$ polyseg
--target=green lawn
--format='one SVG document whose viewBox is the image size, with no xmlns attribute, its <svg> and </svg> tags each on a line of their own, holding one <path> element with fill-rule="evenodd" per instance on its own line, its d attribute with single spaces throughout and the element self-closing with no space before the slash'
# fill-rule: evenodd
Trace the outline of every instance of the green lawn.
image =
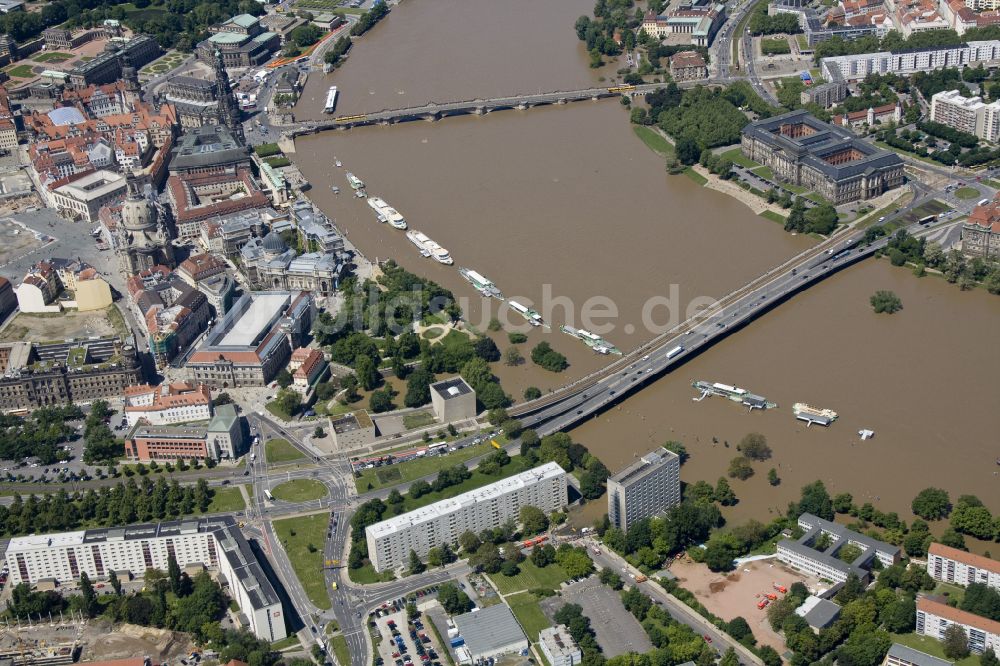
<svg viewBox="0 0 1000 666">
<path fill-rule="evenodd" d="M 746 168 L 751 169 L 762 166 L 760 164 L 751 160 L 742 154 L 741 148 L 735 148 L 721 154 L 720 157 L 725 157 L 730 159 L 733 163 Z"/>
<path fill-rule="evenodd" d="M 960 586 L 942 582 L 941 582 L 934 588 L 933 595 L 944 596 L 950 600 L 952 599 L 959 603 L 960 603 L 964 597 L 965 589 Z"/>
<path fill-rule="evenodd" d="M 74 57 L 72 54 L 61 52 L 49 52 L 34 56 L 30 58 L 36 62 L 46 63 L 51 62 L 56 63 L 63 62 Z"/>
<path fill-rule="evenodd" d="M 271 643 L 271 649 L 275 651 L 280 651 L 295 646 L 300 646 L 300 641 L 297 634 L 292 634 L 281 640 L 277 641 Z"/>
<path fill-rule="evenodd" d="M 987 185 L 996 189 L 1000 189 L 1000 181 L 995 180 L 987 178 L 984 178 L 982 182 Z"/>
<path fill-rule="evenodd" d="M 774 177 L 773 170 L 769 167 L 765 166 L 762 166 L 752 169 L 752 173 L 757 175 L 772 182 L 774 181 Z"/>
<path fill-rule="evenodd" d="M 265 447 L 266 460 L 270 463 L 288 462 L 302 459 L 306 456 L 285 439 L 273 439 L 266 442 Z"/>
<path fill-rule="evenodd" d="M 338 635 L 330 638 L 330 643 L 338 664 L 345 666 L 351 664 L 350 654 L 346 640 L 346 638 L 342 635 Z"/>
<path fill-rule="evenodd" d="M 403 418 L 404 427 L 408 429 L 414 429 L 426 426 L 435 423 L 435 418 L 432 412 L 426 411 L 422 411 L 405 415 Z"/>
<path fill-rule="evenodd" d="M 369 562 L 362 567 L 355 569 L 349 568 L 348 571 L 349 578 L 352 582 L 360 584 L 371 584 L 391 581 L 395 579 L 394 574 L 390 571 L 379 573 L 375 571 L 372 565 Z"/>
<path fill-rule="evenodd" d="M 527 592 L 522 592 L 505 599 L 524 631 L 532 642 L 537 642 L 540 631 L 553 625 L 542 611 L 535 596 Z"/>
<path fill-rule="evenodd" d="M 32 67 L 26 64 L 22 64 L 5 70 L 9 76 L 19 78 L 29 78 L 35 75 Z"/>
<path fill-rule="evenodd" d="M 767 38 L 761 40 L 761 50 L 763 54 L 768 55 L 788 54 L 792 50 L 786 39 L 780 38 Z"/>
<path fill-rule="evenodd" d="M 661 135 L 648 127 L 637 125 L 633 125 L 633 130 L 637 137 L 649 148 L 658 154 L 666 158 L 670 158 L 675 155 L 674 146 Z"/>
<path fill-rule="evenodd" d="M 311 479 L 296 479 L 279 484 L 271 490 L 272 495 L 277 499 L 290 502 L 301 502 L 321 499 L 327 496 L 328 492 L 326 486 L 321 482 Z"/>
<path fill-rule="evenodd" d="M 519 591 L 540 588 L 555 590 L 559 588 L 560 584 L 569 578 L 559 565 L 554 563 L 544 568 L 539 568 L 528 559 L 519 564 L 520 572 L 515 576 L 509 577 L 499 573 L 490 575 L 491 579 L 501 594 L 508 594 Z"/>
<path fill-rule="evenodd" d="M 796 37 L 800 50 L 809 50 L 808 40 L 807 38 L 803 33 L 795 36 Z"/>
<path fill-rule="evenodd" d="M 214 490 L 214 494 L 207 510 L 208 513 L 235 512 L 245 510 L 246 504 L 238 486 L 230 487 L 218 488 Z"/>
<path fill-rule="evenodd" d="M 940 642 L 935 639 L 925 636 L 918 635 L 914 633 L 908 634 L 891 634 L 893 641 L 909 647 L 942 659 L 946 659 Z M 954 662 L 956 666 L 978 666 L 979 662 L 979 658 L 975 654 L 964 659 Z"/>
<path fill-rule="evenodd" d="M 976 188 L 965 186 L 957 189 L 954 193 L 957 198 L 964 200 L 971 200 L 980 197 L 980 192 Z"/>
<path fill-rule="evenodd" d="M 412 481 L 439 471 L 444 468 L 463 463 L 468 460 L 488 452 L 491 448 L 489 442 L 475 446 L 471 446 L 446 455 L 440 455 L 428 456 L 386 467 L 365 470 L 354 480 L 359 493 Z M 370 483 L 372 488 L 367 488 Z"/>
<path fill-rule="evenodd" d="M 767 210 L 760 213 L 760 216 L 783 225 L 785 224 L 787 218 L 774 211 Z"/>
<path fill-rule="evenodd" d="M 291 420 L 292 415 L 279 406 L 277 398 L 265 404 L 266 409 L 272 414 L 280 419 L 287 421 Z"/>
<path fill-rule="evenodd" d="M 322 610 L 330 608 L 330 600 L 326 590 L 326 585 L 323 572 L 323 540 L 329 517 L 327 512 L 273 521 L 274 529 L 310 601 Z"/>
<path fill-rule="evenodd" d="M 691 179 L 696 183 L 703 186 L 708 182 L 707 178 L 703 176 L 692 168 L 688 167 L 684 172 L 685 175 Z"/>
</svg>

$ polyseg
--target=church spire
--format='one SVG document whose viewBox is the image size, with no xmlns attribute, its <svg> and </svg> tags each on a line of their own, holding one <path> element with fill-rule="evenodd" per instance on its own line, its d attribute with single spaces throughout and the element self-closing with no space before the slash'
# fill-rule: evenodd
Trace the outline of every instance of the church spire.
<svg viewBox="0 0 1000 666">
<path fill-rule="evenodd" d="M 227 73 L 225 69 L 223 57 L 221 51 L 216 50 L 215 55 L 216 97 L 218 101 L 219 117 L 220 123 L 224 124 L 242 144 L 244 137 L 239 108 L 231 87 Z"/>
</svg>

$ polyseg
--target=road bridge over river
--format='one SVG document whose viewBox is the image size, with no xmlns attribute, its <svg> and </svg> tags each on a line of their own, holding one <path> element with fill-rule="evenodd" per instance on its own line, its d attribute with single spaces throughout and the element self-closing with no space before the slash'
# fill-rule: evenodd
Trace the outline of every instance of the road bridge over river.
<svg viewBox="0 0 1000 666">
<path fill-rule="evenodd" d="M 558 91 L 439 103 L 433 102 L 418 106 L 383 110 L 369 113 L 341 116 L 319 121 L 306 121 L 282 126 L 286 138 L 332 130 L 344 130 L 367 125 L 387 125 L 416 120 L 434 121 L 448 116 L 463 115 L 484 115 L 500 110 L 524 110 L 539 106 L 565 104 L 572 102 L 627 96 L 643 95 L 669 85 L 668 82 L 647 84 L 594 88 L 569 91 Z M 679 87 L 692 87 L 696 85 L 726 85 L 731 79 L 713 79 L 709 80 L 680 82 Z"/>
</svg>

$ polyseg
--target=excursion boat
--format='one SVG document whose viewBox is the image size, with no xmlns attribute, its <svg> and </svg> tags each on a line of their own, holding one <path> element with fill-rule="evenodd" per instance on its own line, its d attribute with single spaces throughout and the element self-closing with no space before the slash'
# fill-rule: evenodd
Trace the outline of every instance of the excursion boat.
<svg viewBox="0 0 1000 666">
<path fill-rule="evenodd" d="M 449 265 L 454 263 L 448 251 L 423 233 L 415 230 L 407 231 L 407 237 L 418 249 L 422 256 L 432 258 L 442 264 Z"/>
<path fill-rule="evenodd" d="M 621 351 L 603 338 L 595 334 L 583 329 L 576 329 L 572 327 L 564 325 L 559 329 L 563 332 L 581 340 L 596 353 L 605 354 L 613 354 L 622 355 Z"/>
<path fill-rule="evenodd" d="M 329 114 L 334 112 L 336 105 L 338 94 L 338 90 L 337 86 L 330 86 L 327 95 L 325 102 L 324 112 Z"/>
<path fill-rule="evenodd" d="M 494 283 L 474 270 L 463 268 L 459 268 L 460 274 L 478 291 L 485 297 L 491 297 L 503 300 L 503 295 Z"/>
<path fill-rule="evenodd" d="M 348 172 L 346 175 L 347 180 L 352 189 L 359 190 L 363 189 L 365 185 L 363 181 L 352 173 Z"/>
<path fill-rule="evenodd" d="M 839 417 L 836 411 L 826 409 L 816 408 L 804 403 L 795 403 L 793 406 L 793 413 L 796 419 L 801 420 L 807 423 L 807 427 L 815 423 L 819 425 L 828 426 Z"/>
<path fill-rule="evenodd" d="M 536 311 L 525 306 L 515 301 L 511 300 L 509 303 L 510 307 L 520 314 L 533 326 L 540 326 L 544 325 L 541 315 Z"/>
<path fill-rule="evenodd" d="M 368 205 L 375 211 L 380 222 L 386 222 L 396 229 L 404 230 L 407 228 L 407 224 L 403 216 L 396 210 L 379 197 L 368 197 Z"/>
<path fill-rule="evenodd" d="M 739 402 L 750 409 L 771 409 L 777 407 L 776 403 L 772 402 L 761 396 L 752 393 L 742 388 L 721 383 L 714 383 L 698 380 L 691 384 L 702 394 L 693 401 L 700 401 L 709 396 L 716 396 L 723 397 L 735 402 Z"/>
</svg>

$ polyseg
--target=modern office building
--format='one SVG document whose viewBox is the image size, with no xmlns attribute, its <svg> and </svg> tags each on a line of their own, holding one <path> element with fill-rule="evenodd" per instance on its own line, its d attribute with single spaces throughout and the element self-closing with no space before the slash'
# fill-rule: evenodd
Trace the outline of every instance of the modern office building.
<svg viewBox="0 0 1000 666">
<path fill-rule="evenodd" d="M 503 603 L 456 616 L 454 622 L 459 635 L 464 639 L 464 645 L 473 663 L 481 663 L 486 660 L 510 654 L 517 654 L 527 650 L 530 644 L 523 630 L 509 606 Z"/>
<path fill-rule="evenodd" d="M 538 642 L 542 652 L 550 666 L 575 666 L 582 660 L 582 652 L 564 624 L 544 629 L 539 632 Z"/>
<path fill-rule="evenodd" d="M 567 500 L 566 472 L 556 462 L 549 463 L 488 485 L 366 527 L 366 535 L 369 557 L 375 569 L 381 571 L 394 568 L 407 562 L 411 550 L 423 557 L 433 548 L 445 543 L 454 544 L 466 530 L 476 533 L 499 526 L 508 520 L 517 520 L 522 506 L 535 506 L 547 514 L 565 507 Z"/>
<path fill-rule="evenodd" d="M 293 348 L 301 347 L 311 327 L 315 312 L 314 300 L 309 292 L 265 291 L 246 293 L 237 300 L 221 319 L 203 337 L 199 347 L 188 359 L 185 365 L 190 381 L 218 388 L 226 388 L 242 386 L 265 386 L 287 364 Z"/>
<path fill-rule="evenodd" d="M 848 87 L 846 81 L 842 80 L 836 80 L 813 86 L 807 88 L 800 93 L 800 103 L 805 104 L 814 103 L 825 108 L 829 108 L 843 101 L 848 96 Z"/>
<path fill-rule="evenodd" d="M 200 565 L 217 570 L 239 607 L 246 625 L 257 637 L 269 641 L 282 640 L 287 634 L 280 600 L 233 517 L 176 521 L 11 538 L 6 553 L 12 584 L 27 583 L 33 585 L 44 579 L 54 579 L 57 583 L 77 581 L 83 572 L 93 580 L 105 580 L 124 571 L 141 578 L 147 569 L 154 568 L 166 572 L 171 555 L 182 569 L 190 565 Z"/>
<path fill-rule="evenodd" d="M 608 505 L 608 514 L 612 525 L 624 531 L 640 520 L 657 515 L 680 503 L 680 460 L 678 455 L 660 446 L 609 478 L 607 483 Z"/>
<path fill-rule="evenodd" d="M 458 376 L 431 384 L 430 389 L 432 407 L 435 415 L 440 423 L 451 423 L 475 417 L 477 413 L 476 406 L 476 393 L 462 377 Z"/>
<path fill-rule="evenodd" d="M 208 388 L 203 385 L 195 385 L 184 382 L 176 382 L 153 386 L 146 384 L 126 388 L 124 394 L 124 407 L 125 417 L 129 426 L 133 426 L 142 418 L 148 425 L 164 425 L 205 421 L 212 417 L 212 403 Z"/>
<path fill-rule="evenodd" d="M 811 514 L 805 513 L 798 518 L 798 524 L 804 531 L 803 536 L 796 541 L 784 539 L 777 543 L 777 554 L 780 561 L 795 568 L 834 582 L 844 582 L 852 572 L 863 582 L 868 580 L 871 563 L 876 557 L 885 568 L 900 560 L 900 548 L 851 530 L 842 525 L 823 519 Z M 845 562 L 836 555 L 845 544 L 852 544 L 860 549 L 861 553 L 850 563 Z M 823 540 L 828 540 L 830 544 L 821 550 L 817 547 L 822 536 Z"/>
<path fill-rule="evenodd" d="M 822 122 L 803 109 L 749 123 L 742 131 L 741 149 L 744 156 L 771 168 L 776 180 L 811 189 L 837 205 L 848 202 L 869 199 L 902 185 L 905 178 L 903 161 L 897 154 L 876 147 L 860 139 L 847 129 Z"/>
<path fill-rule="evenodd" d="M 235 459 L 243 450 L 242 426 L 233 404 L 219 405 L 209 424 L 193 425 L 150 425 L 142 420 L 126 434 L 124 446 L 126 458 L 144 463 L 152 460 L 167 461 L 196 458 L 203 460 Z"/>
<path fill-rule="evenodd" d="M 1000 590 L 1000 562 L 984 556 L 974 554 L 937 543 L 932 543 L 928 550 L 927 572 L 933 579 L 964 586 L 973 583 L 979 583 L 995 589 Z"/>
<path fill-rule="evenodd" d="M 953 666 L 954 662 L 938 658 L 928 654 L 897 643 L 893 643 L 882 662 L 882 666 Z"/>
<path fill-rule="evenodd" d="M 941 640 L 949 626 L 953 624 L 960 626 L 966 634 L 970 651 L 976 654 L 981 654 L 987 650 L 991 650 L 1000 657 L 1000 622 L 995 621 L 969 612 L 963 611 L 927 597 L 921 597 L 917 599 L 916 624 L 915 633 Z"/>
<path fill-rule="evenodd" d="M 932 121 L 940 123 L 990 142 L 996 142 L 1000 137 L 1000 100 L 985 104 L 979 96 L 965 97 L 955 90 L 940 91 L 932 96 L 930 117 Z"/>
</svg>

